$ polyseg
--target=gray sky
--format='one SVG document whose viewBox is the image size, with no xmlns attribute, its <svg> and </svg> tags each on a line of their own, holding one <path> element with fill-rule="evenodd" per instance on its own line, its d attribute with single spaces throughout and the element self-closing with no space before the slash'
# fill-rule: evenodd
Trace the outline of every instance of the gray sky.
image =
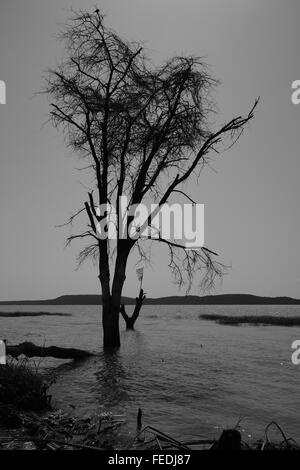
<svg viewBox="0 0 300 470">
<path fill-rule="evenodd" d="M 107 23 L 129 40 L 142 40 L 156 62 L 177 54 L 194 54 L 204 56 L 214 74 L 221 82 L 216 94 L 221 119 L 226 120 L 247 111 L 258 94 L 262 99 L 255 120 L 236 146 L 213 162 L 214 171 L 206 169 L 199 184 L 190 185 L 190 194 L 205 205 L 205 233 L 206 245 L 219 252 L 223 262 L 233 266 L 216 292 L 221 293 L 242 292 L 263 295 L 286 295 L 300 297 L 299 248 L 299 180 L 300 162 L 298 151 L 300 108 L 291 103 L 291 83 L 300 78 L 300 63 L 298 59 L 300 2 L 296 0 L 105 0 L 98 1 L 32 0 L 0 0 L 0 78 L 7 84 L 7 105 L 0 105 L 0 214 L 1 218 L 0 269 L 0 299 L 28 299 L 52 297 L 66 293 L 97 293 L 99 289 L 95 270 L 90 263 L 75 271 L 76 245 L 64 250 L 64 240 L 69 231 L 55 228 L 56 224 L 64 222 L 85 199 L 86 190 L 80 183 L 81 173 L 75 170 L 78 162 L 65 145 L 61 136 L 49 125 L 42 127 L 47 118 L 48 104 L 44 97 L 32 97 L 33 93 L 43 88 L 43 70 L 58 63 L 63 50 L 54 37 L 69 14 L 68 8 L 94 8 L 96 3 L 108 15 Z M 149 296 L 177 294 L 167 267 L 167 250 L 155 251 L 152 268 L 145 271 L 145 288 Z M 125 294 L 136 296 L 138 285 L 131 261 L 128 268 Z"/>
</svg>

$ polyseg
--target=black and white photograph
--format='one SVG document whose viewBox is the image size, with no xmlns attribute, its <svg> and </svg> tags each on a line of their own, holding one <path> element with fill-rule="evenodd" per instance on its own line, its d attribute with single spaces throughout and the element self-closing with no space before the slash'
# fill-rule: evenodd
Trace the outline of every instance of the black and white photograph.
<svg viewBox="0 0 300 470">
<path fill-rule="evenodd" d="M 98 452 L 100 464 L 144 468 L 155 466 L 183 467 L 201 463 L 201 455 L 212 455 L 219 451 L 265 453 L 300 450 L 300 258 L 299 254 L 300 206 L 300 86 L 299 31 L 300 1 L 287 0 L 0 0 L 0 447 L 0 451 L 42 451 L 42 459 L 56 451 Z"/>
</svg>

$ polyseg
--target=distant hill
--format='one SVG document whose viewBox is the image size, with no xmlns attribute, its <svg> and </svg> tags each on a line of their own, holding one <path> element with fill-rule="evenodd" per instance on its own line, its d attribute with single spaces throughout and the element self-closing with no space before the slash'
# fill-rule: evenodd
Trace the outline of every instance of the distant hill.
<svg viewBox="0 0 300 470">
<path fill-rule="evenodd" d="M 300 300 L 288 297 L 263 297 L 246 294 L 225 294 L 221 295 L 193 296 L 174 296 L 154 298 L 148 298 L 145 300 L 145 304 L 152 305 L 296 305 L 300 304 Z M 4 301 L 0 302 L 0 305 L 99 305 L 102 303 L 102 299 L 101 295 L 64 295 L 54 299 L 42 300 L 14 301 Z M 123 297 L 122 300 L 123 304 L 131 305 L 135 304 L 135 298 L 127 297 Z"/>
</svg>

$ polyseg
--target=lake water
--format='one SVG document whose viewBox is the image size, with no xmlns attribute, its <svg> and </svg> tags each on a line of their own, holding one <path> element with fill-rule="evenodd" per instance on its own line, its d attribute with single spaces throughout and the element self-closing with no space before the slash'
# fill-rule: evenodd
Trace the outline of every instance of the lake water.
<svg viewBox="0 0 300 470">
<path fill-rule="evenodd" d="M 300 327 L 256 326 L 227 326 L 200 319 L 201 313 L 240 314 L 300 315 L 300 306 L 145 306 L 137 322 L 135 331 L 126 331 L 121 318 L 121 348 L 117 354 L 109 355 L 101 353 L 101 323 L 100 308 L 95 306 L 1 306 L 0 311 L 43 311 L 72 313 L 71 317 L 38 317 L 0 318 L 0 337 L 5 338 L 11 343 L 27 340 L 40 344 L 82 348 L 97 352 L 97 356 L 77 364 L 54 360 L 43 360 L 42 367 L 56 367 L 57 381 L 52 390 L 54 404 L 69 411 L 75 406 L 75 413 L 85 416 L 95 412 L 108 411 L 123 415 L 126 421 L 124 439 L 134 435 L 137 410 L 140 406 L 143 411 L 143 425 L 152 425 L 173 436 L 184 440 L 218 436 L 223 428 L 235 426 L 239 418 L 244 440 L 251 441 L 263 437 L 264 429 L 268 422 L 275 420 L 282 426 L 288 436 L 300 440 L 300 369 L 291 362 L 291 343 L 300 337 Z"/>
</svg>

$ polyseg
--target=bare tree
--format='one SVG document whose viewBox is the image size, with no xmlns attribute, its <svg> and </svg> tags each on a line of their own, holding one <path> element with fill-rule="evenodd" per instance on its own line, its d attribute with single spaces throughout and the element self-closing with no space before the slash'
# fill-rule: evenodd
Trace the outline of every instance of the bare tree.
<svg viewBox="0 0 300 470">
<path fill-rule="evenodd" d="M 126 325 L 126 329 L 131 330 L 135 329 L 134 328 L 135 323 L 138 318 L 144 301 L 146 297 L 146 296 L 143 289 L 141 287 L 138 298 L 137 296 L 135 300 L 136 301 L 134 310 L 131 316 L 128 316 L 125 309 L 125 305 L 121 304 L 120 308 L 120 312 L 124 320 Z"/>
<path fill-rule="evenodd" d="M 106 222 L 107 212 L 98 213 L 96 207 L 109 203 L 114 204 L 119 217 L 119 196 L 126 195 L 131 204 L 139 204 L 148 198 L 160 206 L 177 194 L 188 196 L 183 190 L 183 184 L 207 162 L 209 152 L 219 152 L 234 144 L 242 133 L 245 126 L 253 117 L 257 101 L 245 117 L 238 116 L 214 131 L 208 121 L 214 107 L 209 95 L 216 82 L 198 57 L 175 57 L 156 68 L 148 60 L 139 44 L 126 42 L 114 32 L 105 26 L 103 17 L 97 9 L 94 13 L 84 11 L 76 12 L 61 34 L 61 38 L 65 42 L 67 54 L 58 67 L 48 73 L 46 91 L 51 98 L 51 117 L 55 126 L 62 127 L 69 145 L 87 161 L 86 167 L 94 176 L 94 186 L 88 194 L 82 208 L 71 218 L 70 222 L 83 213 L 87 218 L 86 230 L 70 236 L 68 242 L 78 238 L 90 241 L 79 254 L 79 263 L 89 256 L 97 260 L 103 301 L 102 318 L 105 348 L 120 347 L 119 313 L 128 257 L 134 248 L 138 249 L 141 256 L 146 256 L 141 240 L 117 238 L 115 248 L 111 251 L 110 240 L 99 237 L 97 222 Z M 204 247 L 199 250 L 186 250 L 185 246 L 171 242 L 160 237 L 153 242 L 165 244 L 170 253 L 170 267 L 178 284 L 190 287 L 194 274 L 200 270 L 203 274 L 203 284 L 210 287 L 217 276 L 222 276 L 222 265 L 215 261 L 216 253 Z M 151 226 L 151 215 L 147 223 Z"/>
</svg>

